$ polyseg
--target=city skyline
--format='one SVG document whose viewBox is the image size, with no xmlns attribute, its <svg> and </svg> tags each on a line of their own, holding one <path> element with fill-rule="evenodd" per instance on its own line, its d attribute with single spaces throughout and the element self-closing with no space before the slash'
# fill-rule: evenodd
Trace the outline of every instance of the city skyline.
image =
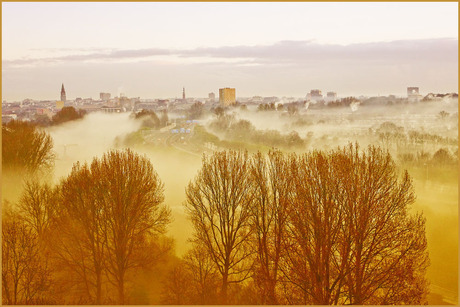
<svg viewBox="0 0 460 307">
<path fill-rule="evenodd" d="M 313 88 L 337 92 L 339 96 L 357 95 L 405 95 L 406 86 L 419 86 L 422 92 L 458 92 L 458 3 L 134 3 L 2 3 L 2 100 L 43 99 L 56 99 L 56 84 L 66 83 L 67 99 L 95 97 L 101 92 L 108 92 L 115 96 L 124 93 L 129 97 L 157 98 L 180 97 L 184 85 L 189 97 L 205 97 L 223 87 L 236 87 L 241 98 L 255 95 L 304 97 Z M 225 17 L 238 22 L 225 23 Z"/>
</svg>

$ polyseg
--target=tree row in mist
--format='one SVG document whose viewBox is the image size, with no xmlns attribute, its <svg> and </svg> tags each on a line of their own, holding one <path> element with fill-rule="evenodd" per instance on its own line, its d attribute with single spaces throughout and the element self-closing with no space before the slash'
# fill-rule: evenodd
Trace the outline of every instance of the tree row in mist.
<svg viewBox="0 0 460 307">
<path fill-rule="evenodd" d="M 170 218 L 170 211 L 163 204 L 163 186 L 149 161 L 129 150 L 108 152 L 101 159 L 95 158 L 90 165 L 76 163 L 68 177 L 64 179 L 55 187 L 28 180 L 16 210 L 12 208 L 6 211 L 3 220 L 3 239 L 2 244 L 3 258 L 3 302 L 7 304 L 44 304 L 67 303 L 76 304 L 129 303 L 125 298 L 126 284 L 134 277 L 129 274 L 137 268 L 147 268 L 164 252 L 169 250 L 168 242 L 161 237 Z"/>
<path fill-rule="evenodd" d="M 186 207 L 194 227 L 193 248 L 184 261 L 181 270 L 176 271 L 167 281 L 167 302 L 175 304 L 182 303 L 311 304 L 420 304 L 426 302 L 427 284 L 424 274 L 429 261 L 426 248 L 425 221 L 421 215 L 409 215 L 408 210 L 415 198 L 410 177 L 406 174 L 398 181 L 391 157 L 380 149 L 372 147 L 362 154 L 357 147 L 351 146 L 328 152 L 316 151 L 299 155 L 295 154 L 285 155 L 278 151 L 270 152 L 267 157 L 259 153 L 251 156 L 244 152 L 224 151 L 203 158 L 203 165 L 197 177 L 186 188 Z M 209 293 L 210 286 L 215 284 L 213 295 L 203 298 L 203 293 Z M 187 287 L 178 286 L 177 280 L 188 280 Z"/>
<path fill-rule="evenodd" d="M 427 287 L 425 275 L 428 262 L 424 216 L 408 214 L 415 197 L 411 180 L 406 172 L 399 180 L 391 156 L 376 146 L 363 151 L 353 145 L 329 151 L 314 151 L 302 154 L 284 154 L 278 151 L 251 154 L 241 151 L 221 151 L 203 157 L 202 166 L 197 175 L 186 188 L 185 208 L 194 228 L 189 252 L 179 260 L 174 256 L 172 240 L 164 235 L 172 215 L 164 203 L 163 184 L 149 160 L 129 150 L 110 151 L 88 164 L 75 163 L 69 175 L 54 186 L 36 177 L 45 176 L 53 161 L 52 142 L 47 134 L 35 130 L 26 124 L 14 123 L 1 129 L 10 144 L 18 143 L 16 147 L 8 145 L 13 163 L 4 171 L 11 172 L 18 168 L 25 181 L 24 189 L 17 204 L 3 203 L 2 250 L 2 295 L 4 304 L 117 304 L 138 303 L 193 304 L 418 304 L 426 303 Z M 32 150 L 27 152 L 17 140 L 22 135 L 29 135 Z M 34 163 L 26 166 L 24 156 L 33 158 Z M 10 137 L 17 130 L 22 132 Z"/>
</svg>

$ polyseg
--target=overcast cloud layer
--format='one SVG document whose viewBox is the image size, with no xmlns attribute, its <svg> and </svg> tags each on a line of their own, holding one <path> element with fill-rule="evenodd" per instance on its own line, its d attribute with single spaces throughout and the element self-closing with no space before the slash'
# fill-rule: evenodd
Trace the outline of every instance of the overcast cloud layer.
<svg viewBox="0 0 460 307">
<path fill-rule="evenodd" d="M 139 49 L 111 49 L 59 50 L 59 56 L 39 58 L 25 58 L 2 61 L 3 100 L 21 100 L 25 98 L 46 99 L 58 99 L 61 82 L 65 84 L 68 98 L 85 97 L 97 98 L 99 92 L 111 92 L 113 96 L 122 92 L 131 97 L 151 98 L 180 96 L 182 86 L 186 87 L 188 96 L 206 97 L 209 92 L 217 92 L 220 87 L 236 87 L 238 96 L 269 95 L 302 97 L 313 88 L 337 92 L 339 96 L 390 94 L 403 95 L 407 86 L 419 86 L 422 93 L 433 92 L 458 92 L 458 40 L 450 38 L 437 39 L 409 40 L 342 45 L 322 44 L 311 41 L 283 41 L 270 45 L 244 45 L 240 46 L 186 49 L 165 49 L 161 48 Z M 55 97 L 48 94 L 55 89 Z M 47 54 L 52 54 L 52 50 L 48 50 Z"/>
</svg>

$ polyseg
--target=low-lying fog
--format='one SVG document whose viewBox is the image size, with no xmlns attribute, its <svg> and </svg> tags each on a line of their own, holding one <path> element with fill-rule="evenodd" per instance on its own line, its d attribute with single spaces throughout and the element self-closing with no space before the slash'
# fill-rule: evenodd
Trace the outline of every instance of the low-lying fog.
<svg viewBox="0 0 460 307">
<path fill-rule="evenodd" d="M 93 113 L 88 115 L 84 119 L 49 128 L 48 131 L 53 139 L 56 156 L 54 175 L 55 182 L 68 175 L 76 161 L 91 163 L 93 157 L 100 157 L 107 151 L 115 148 L 115 139 L 140 129 L 141 122 L 130 117 L 130 113 L 113 114 Z M 172 149 L 163 148 L 162 150 L 148 151 L 136 151 L 148 157 L 165 185 L 165 203 L 173 210 L 173 221 L 170 226 L 170 235 L 176 239 L 176 250 L 179 255 L 186 251 L 186 242 L 191 233 L 191 227 L 186 220 L 183 210 L 182 203 L 185 199 L 185 188 L 189 181 L 193 179 L 201 164 L 201 158 Z"/>
<path fill-rule="evenodd" d="M 356 131 L 364 131 L 377 128 L 382 122 L 391 121 L 407 130 L 413 129 L 449 137 L 458 138 L 458 103 L 448 103 L 441 102 L 426 104 L 422 107 L 418 106 L 404 106 L 382 107 L 354 106 L 354 112 L 351 108 L 305 109 L 299 108 L 299 113 L 308 124 L 296 125 L 292 124 L 298 117 L 290 117 L 287 113 L 273 112 L 257 112 L 250 108 L 246 111 L 235 110 L 236 119 L 248 119 L 258 130 L 271 129 L 286 133 L 293 130 L 297 131 L 301 138 L 305 138 L 308 132 L 313 132 L 314 138 L 319 138 L 323 135 L 333 135 L 349 131 L 351 136 Z M 427 235 L 431 261 L 428 276 L 432 284 L 432 291 L 442 294 L 445 299 L 453 301 L 457 299 L 458 261 L 458 178 L 452 178 L 439 183 L 422 181 L 418 174 L 414 179 L 417 197 L 414 211 L 422 211 L 427 219 Z M 54 175 L 55 182 L 68 175 L 75 161 L 90 162 L 95 156 L 99 157 L 108 150 L 115 147 L 115 139 L 138 130 L 141 124 L 127 113 L 117 114 L 92 113 L 81 120 L 47 128 L 53 139 L 56 156 Z M 145 147 L 137 152 L 148 156 L 165 185 L 165 202 L 173 211 L 173 221 L 169 228 L 169 235 L 175 239 L 177 256 L 181 256 L 187 249 L 187 241 L 191 236 L 192 228 L 184 213 L 185 187 L 194 177 L 201 166 L 201 158 L 197 155 L 178 150 L 174 147 Z M 438 119 L 438 114 L 441 110 L 450 113 L 447 120 Z M 203 122 L 205 126 L 216 117 L 212 116 Z M 337 145 L 345 143 L 350 140 L 339 139 Z M 363 141 L 361 149 L 368 145 Z"/>
</svg>

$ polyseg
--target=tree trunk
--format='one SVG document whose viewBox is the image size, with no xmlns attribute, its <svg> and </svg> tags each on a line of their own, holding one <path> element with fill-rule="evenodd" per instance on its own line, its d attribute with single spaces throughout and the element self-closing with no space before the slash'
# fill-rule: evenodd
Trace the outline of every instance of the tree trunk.
<svg viewBox="0 0 460 307">
<path fill-rule="evenodd" d="M 228 279 L 228 274 L 229 273 L 225 272 L 222 277 L 223 277 L 221 293 L 221 304 L 227 304 L 227 297 Z"/>
<path fill-rule="evenodd" d="M 97 305 L 101 305 L 101 297 L 102 293 L 101 284 L 102 283 L 101 278 L 101 272 L 100 270 L 96 270 L 96 303 Z"/>
<path fill-rule="evenodd" d="M 119 304 L 123 305 L 125 303 L 124 290 L 124 278 L 120 278 L 118 281 L 118 290 Z"/>
</svg>

